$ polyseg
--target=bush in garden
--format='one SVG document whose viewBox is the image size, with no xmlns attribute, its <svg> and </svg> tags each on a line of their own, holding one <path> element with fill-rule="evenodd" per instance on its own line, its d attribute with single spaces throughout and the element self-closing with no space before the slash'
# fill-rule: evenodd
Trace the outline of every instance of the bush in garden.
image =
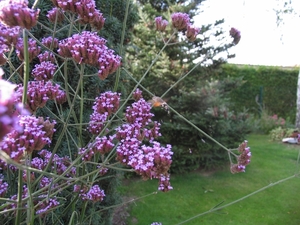
<svg viewBox="0 0 300 225">
<path fill-rule="evenodd" d="M 269 133 L 270 137 L 272 141 L 282 141 L 283 138 L 291 137 L 293 133 L 296 130 L 291 128 L 286 128 L 279 127 L 272 129 Z"/>
<path fill-rule="evenodd" d="M 269 132 L 277 127 L 280 127 L 285 128 L 287 124 L 286 125 L 286 120 L 282 118 L 277 116 L 276 114 L 272 115 L 269 114 L 267 110 L 263 109 L 260 118 L 258 119 L 259 129 L 260 131 L 266 134 L 270 133 Z"/>
<path fill-rule="evenodd" d="M 169 100 L 170 104 L 176 102 L 174 109 L 204 132 L 217 140 L 221 143 L 230 148 L 235 148 L 242 139 L 251 131 L 247 112 L 235 112 L 230 110 L 231 102 L 226 97 L 230 92 L 228 87 L 234 83 L 238 85 L 234 80 L 225 80 L 221 81 L 215 81 L 207 82 L 204 87 L 195 80 L 195 89 L 188 92 L 182 91 L 176 96 Z M 171 112 L 170 115 L 161 115 L 163 119 L 162 129 L 163 135 L 162 140 L 168 142 L 172 143 L 174 152 L 173 161 L 171 168 L 171 172 L 187 172 L 199 168 L 211 169 L 219 166 L 228 159 L 227 152 L 220 146 L 188 124 L 179 116 Z M 162 119 L 158 115 L 157 118 Z"/>
<path fill-rule="evenodd" d="M 150 101 L 145 100 L 137 85 L 127 94 L 118 92 L 122 57 L 108 46 L 107 40 L 98 34 L 105 24 L 105 19 L 102 13 L 98 10 L 94 1 L 52 1 L 54 8 L 48 11 L 36 9 L 37 3 L 30 9 L 26 0 L 8 0 L 0 2 L 0 14 L 0 64 L 5 65 L 7 81 L 15 82 L 16 86 L 2 79 L 0 83 L 0 122 L 1 127 L 0 158 L 0 219 L 2 223 L 53 224 L 109 224 L 111 219 L 111 209 L 117 203 L 115 188 L 117 184 L 118 171 L 133 171 L 145 179 L 158 179 L 158 190 L 165 192 L 172 189 L 169 173 L 173 154 L 171 143 L 161 144 L 159 137 L 164 138 L 164 134 L 160 132 L 161 124 L 154 118 L 153 107 L 161 106 L 175 113 L 162 99 L 156 97 Z M 199 29 L 191 25 L 188 14 L 176 12 L 171 15 L 173 35 L 184 30 L 187 40 L 195 41 Z M 235 154 L 224 146 L 222 147 L 236 158 L 236 163 L 231 160 L 231 173 L 243 172 L 252 157 L 244 141 L 238 149 L 240 154 Z M 222 114 L 222 121 L 238 116 L 226 111 L 226 107 L 215 110 L 211 116 L 217 118 Z M 167 22 L 157 17 L 156 26 L 157 31 L 164 31 Z M 233 32 L 234 44 L 240 39 L 238 32 Z M 53 25 L 43 24 L 46 16 Z M 113 73 L 115 80 L 109 80 Z M 170 42 L 166 40 L 165 47 Z M 151 69 L 156 59 L 149 67 Z M 147 71 L 139 82 L 146 76 Z"/>
</svg>

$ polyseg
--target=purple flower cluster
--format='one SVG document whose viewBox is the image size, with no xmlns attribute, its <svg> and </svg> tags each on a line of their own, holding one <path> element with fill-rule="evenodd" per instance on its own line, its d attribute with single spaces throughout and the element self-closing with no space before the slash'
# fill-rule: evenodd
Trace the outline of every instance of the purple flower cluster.
<svg viewBox="0 0 300 225">
<path fill-rule="evenodd" d="M 64 173 L 71 164 L 71 159 L 67 156 L 61 157 L 46 150 L 42 150 L 38 153 L 40 157 L 36 157 L 32 159 L 31 164 L 32 167 L 37 169 L 44 170 L 47 165 L 50 164 L 51 166 L 51 171 L 53 171 L 57 174 L 60 175 Z M 77 168 L 73 167 L 69 170 L 71 171 L 64 176 L 68 177 L 73 177 L 76 173 L 76 169 Z"/>
<path fill-rule="evenodd" d="M 188 14 L 179 12 L 178 12 L 171 14 L 172 23 L 173 27 L 177 29 L 178 31 L 182 31 L 186 30 L 188 25 L 190 22 L 190 18 Z"/>
<path fill-rule="evenodd" d="M 105 137 L 107 136 L 103 136 L 101 137 L 96 137 L 95 141 L 94 142 L 94 146 L 93 148 L 94 152 L 99 152 L 100 154 L 104 154 L 108 153 L 112 150 L 115 145 L 113 143 L 114 136 L 109 136 L 109 138 Z"/>
<path fill-rule="evenodd" d="M 143 99 L 141 99 L 131 105 L 133 106 L 126 109 L 126 112 L 125 116 L 128 123 L 131 124 L 137 123 L 138 125 L 145 126 L 152 122 L 151 118 L 155 115 L 154 114 L 150 112 L 152 106 Z"/>
<path fill-rule="evenodd" d="M 150 111 L 152 106 L 142 98 L 142 92 L 138 89 L 133 93 L 133 97 L 138 100 L 131 105 L 127 107 L 125 115 L 126 123 L 123 124 L 115 129 L 116 133 L 108 137 L 96 137 L 95 141 L 90 144 L 85 148 L 80 148 L 79 153 L 82 157 L 82 161 L 89 161 L 97 153 L 104 154 L 109 152 L 115 147 L 114 140 L 118 141 L 118 144 L 116 148 L 117 154 L 117 160 L 123 164 L 131 167 L 140 175 L 145 179 L 158 178 L 158 179 L 162 178 L 160 182 L 163 187 L 159 189 L 164 191 L 172 189 L 168 182 L 168 171 L 172 161 L 171 157 L 173 153 L 171 150 L 171 144 L 165 147 L 162 146 L 154 139 L 162 135 L 159 133 L 160 125 L 158 122 L 152 120 L 153 115 Z M 103 124 L 112 113 L 116 113 L 119 107 L 120 99 L 120 94 L 112 92 L 106 92 L 97 97 L 93 107 L 94 113 L 91 115 L 90 120 L 89 131 L 97 136 L 103 128 Z M 148 143 L 150 145 L 145 145 L 144 143 Z M 166 177 L 163 184 L 163 178 Z"/>
<path fill-rule="evenodd" d="M 86 194 L 87 201 L 88 200 L 89 200 L 93 202 L 99 202 L 103 201 L 103 199 L 105 196 L 104 191 L 100 189 L 99 185 L 93 185 L 90 189 Z"/>
<path fill-rule="evenodd" d="M 179 31 L 182 31 L 186 36 L 189 41 L 195 41 L 196 37 L 200 31 L 200 29 L 193 26 L 190 22 L 190 18 L 188 14 L 179 12 L 178 12 L 171 14 L 172 26 Z M 155 18 L 156 30 L 161 31 L 165 31 L 167 24 L 168 26 L 168 21 L 162 19 L 162 17 L 157 17 Z"/>
<path fill-rule="evenodd" d="M 3 181 L 3 179 L 0 179 L 0 197 L 2 197 L 6 194 L 8 187 L 8 183 Z"/>
<path fill-rule="evenodd" d="M 126 123 L 116 129 L 116 138 L 119 142 L 117 148 L 117 160 L 122 163 L 131 167 L 144 179 L 159 178 L 163 176 L 168 177 L 168 173 L 172 160 L 171 158 L 173 153 L 171 150 L 171 145 L 167 145 L 166 147 L 161 146 L 159 142 L 154 141 L 155 138 L 161 135 L 159 132 L 160 124 L 151 120 L 153 115 L 150 111 L 152 106 L 142 98 L 127 108 L 125 116 L 128 123 Z M 171 185 L 166 185 L 165 189 L 160 188 L 160 190 L 166 191 L 171 189 Z M 148 146 L 142 143 L 145 139 L 149 144 Z M 153 127 L 149 129 L 149 125 L 153 125 Z M 141 95 L 140 91 L 137 92 Z"/>
<path fill-rule="evenodd" d="M 55 7 L 49 11 L 48 12 L 47 16 L 50 22 L 55 23 L 55 22 L 60 23 L 64 20 L 64 15 L 62 9 Z"/>
<path fill-rule="evenodd" d="M 5 135 L 14 130 L 20 130 L 20 127 L 18 123 L 19 120 L 18 115 L 26 115 L 27 113 L 23 108 L 23 107 L 20 103 L 16 103 L 17 95 L 14 90 L 16 86 L 4 80 L 2 80 L 3 71 L 0 67 L 0 142 L 4 137 Z"/>
<path fill-rule="evenodd" d="M 141 99 L 142 97 L 143 99 L 142 92 L 141 90 L 137 88 L 134 92 L 132 96 L 135 101 L 137 101 Z"/>
<path fill-rule="evenodd" d="M 98 97 L 95 100 L 93 107 L 94 113 L 90 116 L 90 120 L 88 129 L 92 134 L 97 135 L 102 131 L 104 124 L 108 117 L 117 111 L 119 107 L 120 101 L 120 94 L 115 92 L 108 91 L 104 93 L 103 93 Z"/>
<path fill-rule="evenodd" d="M 48 198 L 48 195 L 40 195 L 39 198 L 44 200 L 38 202 L 36 206 L 37 206 L 36 210 L 36 214 L 43 217 L 44 216 L 50 212 L 52 208 L 53 209 L 56 208 L 60 203 L 55 199 L 57 198 Z M 46 200 L 47 198 L 47 202 Z"/>
<path fill-rule="evenodd" d="M 96 137 L 95 141 L 91 144 L 89 144 L 87 148 L 80 148 L 78 153 L 81 155 L 83 154 L 82 159 L 84 161 L 90 161 L 95 154 L 98 153 L 103 154 L 107 153 L 111 151 L 115 145 L 113 143 L 114 136 L 109 136 L 109 138 L 105 137 L 107 136 L 103 136 L 101 137 Z"/>
<path fill-rule="evenodd" d="M 28 82 L 27 103 L 27 107 L 31 112 L 35 112 L 38 108 L 41 108 L 45 106 L 47 101 L 50 100 L 56 100 L 57 103 L 60 104 L 64 103 L 66 100 L 66 95 L 64 91 L 60 90 L 60 86 L 57 84 L 54 85 L 51 81 L 44 82 L 46 81 L 43 80 L 39 81 L 32 81 Z M 19 85 L 17 91 L 16 91 L 18 95 L 18 101 L 20 102 L 22 97 L 23 91 L 23 86 Z"/>
<path fill-rule="evenodd" d="M 9 49 L 6 45 L 2 44 L 1 43 L 3 39 L 4 38 L 0 37 L 0 66 L 5 64 L 7 60 L 4 54 L 4 53 L 9 51 Z"/>
<path fill-rule="evenodd" d="M 233 42 L 236 46 L 238 44 L 241 38 L 241 36 L 240 31 L 235 28 L 232 27 L 229 32 L 231 37 L 233 38 Z"/>
<path fill-rule="evenodd" d="M 159 31 L 163 31 L 161 32 L 165 31 L 167 24 L 168 26 L 168 22 L 167 20 L 163 20 L 161 16 L 160 17 L 156 17 L 155 20 L 156 30 Z"/>
<path fill-rule="evenodd" d="M 4 65 L 5 64 L 7 60 L 4 55 L 4 53 L 10 51 L 13 45 L 16 45 L 20 31 L 20 29 L 21 28 L 17 27 L 10 28 L 1 23 L 0 24 L 0 65 Z"/>
<path fill-rule="evenodd" d="M 171 146 L 167 145 L 166 147 L 162 147 L 159 142 L 153 141 L 151 146 L 141 145 L 141 142 L 134 138 L 128 140 L 122 140 L 117 149 L 117 159 L 124 164 L 130 166 L 145 180 L 154 178 L 158 178 L 162 175 L 167 174 L 170 167 L 172 161 L 171 159 L 172 155 Z"/>
<path fill-rule="evenodd" d="M 40 52 L 41 48 L 39 47 L 34 39 L 29 38 L 28 42 L 28 46 L 29 62 L 31 62 Z M 19 38 L 16 44 L 16 51 L 18 58 L 22 61 L 24 61 L 24 46 L 23 39 L 21 38 Z"/>
<path fill-rule="evenodd" d="M 32 71 L 32 76 L 38 81 L 43 81 L 41 80 L 47 81 L 52 79 L 57 68 L 57 66 L 51 62 L 49 61 L 44 61 L 39 64 L 36 64 L 34 69 Z"/>
<path fill-rule="evenodd" d="M 68 58 L 73 58 L 76 62 L 80 64 L 84 63 L 90 65 L 95 66 L 99 68 L 98 75 L 101 79 L 105 79 L 110 74 L 116 71 L 121 64 L 121 56 L 115 55 L 113 50 L 109 49 L 106 45 L 106 40 L 100 37 L 94 32 L 85 31 L 80 34 L 75 34 L 71 37 L 60 41 L 59 46 L 58 53 L 62 56 Z"/>
<path fill-rule="evenodd" d="M 79 21 L 84 24 L 89 24 L 94 28 L 97 30 L 101 30 L 104 25 L 105 19 L 100 11 L 96 9 L 96 5 L 94 0 L 71 0 L 67 1 L 61 0 L 52 0 L 52 1 L 55 6 L 60 8 L 65 11 L 70 11 L 79 15 Z"/>
<path fill-rule="evenodd" d="M 188 40 L 192 42 L 196 40 L 196 37 L 200 31 L 200 29 L 193 26 L 194 25 L 188 24 L 187 27 L 186 36 L 188 39 Z"/>
<path fill-rule="evenodd" d="M 74 185 L 74 192 L 78 193 L 82 200 L 86 201 L 87 200 L 94 202 L 100 202 L 104 200 L 105 195 L 104 191 L 100 189 L 99 185 L 93 185 L 89 190 L 87 186 L 82 187 L 79 185 Z"/>
<path fill-rule="evenodd" d="M 238 148 L 240 155 L 237 156 L 237 164 L 232 164 L 231 167 L 231 171 L 234 175 L 234 173 L 245 172 L 246 165 L 247 166 L 250 162 L 251 156 L 250 147 L 247 147 L 247 141 L 245 140 Z"/>
<path fill-rule="evenodd" d="M 97 167 L 99 170 L 99 175 L 101 176 L 105 175 L 108 171 L 108 168 L 101 166 L 97 166 Z"/>
<path fill-rule="evenodd" d="M 22 198 L 22 200 L 28 197 L 28 189 L 26 185 L 23 185 Z M 17 207 L 17 203 L 8 203 L 7 207 L 3 210 L 6 211 L 4 210 L 16 209 Z M 12 196 L 11 196 L 10 200 L 14 200 L 12 201 L 17 202 L 18 197 L 16 196 L 18 195 L 14 195 Z M 27 201 L 22 201 L 24 202 L 23 205 L 25 208 L 25 202 Z"/>
<path fill-rule="evenodd" d="M 50 183 L 51 184 L 53 180 L 54 179 L 46 177 L 42 177 L 39 184 L 40 186 L 40 188 L 49 187 Z"/>
<path fill-rule="evenodd" d="M 53 134 L 55 131 L 54 126 L 56 123 L 55 121 L 51 122 L 48 119 L 44 121 L 44 118 L 40 117 L 37 118 L 33 116 L 20 116 L 19 124 L 23 129 L 20 131 L 14 130 L 8 134 L 6 136 L 0 144 L 0 149 L 5 152 L 14 160 L 18 163 L 22 159 L 25 151 L 30 154 L 35 150 L 41 150 L 46 144 L 50 144 Z M 0 160 L 0 164 L 5 167 L 7 165 Z"/>
<path fill-rule="evenodd" d="M 53 53 L 48 51 L 46 51 L 38 55 L 39 61 L 42 62 L 46 62 L 48 61 L 54 63 L 55 61 L 55 57 Z"/>
<path fill-rule="evenodd" d="M 24 170 L 23 172 L 22 179 L 24 183 L 31 183 L 35 180 L 35 176 L 33 172 L 30 172 L 30 176 L 28 179 L 27 174 L 27 172 Z"/>
<path fill-rule="evenodd" d="M 58 39 L 56 38 L 52 38 L 54 37 L 51 36 L 43 38 L 41 42 L 43 42 L 41 43 L 50 49 L 57 48 L 58 48 Z"/>
<path fill-rule="evenodd" d="M 20 32 L 20 27 L 14 27 L 10 28 L 10 27 L 3 25 L 5 24 L 0 23 L 0 35 L 3 40 L 2 39 L 1 44 L 4 44 L 11 47 L 11 45 L 16 45 Z"/>
<path fill-rule="evenodd" d="M 8 26 L 12 27 L 15 26 L 19 26 L 23 28 L 29 29 L 36 25 L 39 13 L 40 10 L 34 10 L 29 8 L 28 5 L 28 1 L 26 0 L 5 0 L 0 2 L 0 21 Z"/>
</svg>

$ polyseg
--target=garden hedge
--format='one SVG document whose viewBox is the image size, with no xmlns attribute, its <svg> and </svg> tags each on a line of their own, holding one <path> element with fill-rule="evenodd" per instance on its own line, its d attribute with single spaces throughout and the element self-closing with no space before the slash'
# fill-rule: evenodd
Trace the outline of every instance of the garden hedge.
<svg viewBox="0 0 300 225">
<path fill-rule="evenodd" d="M 216 79 L 221 79 L 227 77 L 237 78 L 238 77 L 243 77 L 244 84 L 232 91 L 230 96 L 232 101 L 235 103 L 235 108 L 238 112 L 244 108 L 249 109 L 249 112 L 254 113 L 258 116 L 262 106 L 266 110 L 271 114 L 275 114 L 288 120 L 294 124 L 296 111 L 296 103 L 297 83 L 299 68 L 297 67 L 284 67 L 262 66 L 244 65 L 228 64 L 224 64 L 220 69 L 215 72 Z"/>
</svg>

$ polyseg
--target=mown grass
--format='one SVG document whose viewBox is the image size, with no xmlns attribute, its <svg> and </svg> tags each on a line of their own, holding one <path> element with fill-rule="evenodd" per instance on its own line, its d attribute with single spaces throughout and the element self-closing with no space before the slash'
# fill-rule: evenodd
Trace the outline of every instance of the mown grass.
<svg viewBox="0 0 300 225">
<path fill-rule="evenodd" d="M 229 168 L 211 173 L 206 173 L 197 171 L 187 174 L 171 176 L 171 183 L 174 189 L 167 193 L 156 192 L 157 188 L 157 181 L 143 181 L 136 179 L 129 180 L 126 185 L 121 188 L 124 195 L 136 197 L 140 199 L 131 204 L 130 217 L 127 222 L 132 225 L 137 224 L 150 224 L 153 222 L 160 222 L 164 225 L 169 225 L 178 224 L 213 208 L 218 205 L 222 206 L 241 198 L 255 191 L 294 174 L 298 172 L 297 159 L 300 146 L 293 146 L 269 141 L 268 136 L 258 135 L 250 135 L 248 139 L 252 154 L 251 164 L 247 166 L 246 173 L 231 174 Z M 300 215 L 299 211 L 300 203 L 300 198 L 299 194 L 300 182 L 298 176 L 274 186 L 218 211 L 201 216 L 184 223 L 188 225 L 219 225 L 235 224 L 251 225 L 262 224 L 266 225 L 285 224 L 293 225 L 300 224 Z"/>
</svg>

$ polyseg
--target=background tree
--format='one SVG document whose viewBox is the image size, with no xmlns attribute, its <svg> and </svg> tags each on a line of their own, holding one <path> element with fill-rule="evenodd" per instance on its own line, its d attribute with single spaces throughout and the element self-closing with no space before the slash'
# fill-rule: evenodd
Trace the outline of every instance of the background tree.
<svg viewBox="0 0 300 225">
<path fill-rule="evenodd" d="M 188 42 L 182 34 L 176 34 L 147 75 L 140 85 L 148 92 L 147 98 L 151 99 L 154 95 L 163 97 L 167 104 L 201 129 L 229 147 L 235 147 L 249 130 L 247 127 L 246 114 L 234 113 L 230 110 L 234 107 L 228 98 L 228 92 L 242 83 L 239 79 L 225 79 L 219 81 L 212 78 L 221 65 L 226 62 L 226 58 L 235 56 L 229 54 L 229 49 L 236 44 L 229 38 L 229 31 L 222 30 L 221 26 L 224 20 L 218 20 L 214 24 L 202 25 L 200 33 L 194 42 Z M 193 22 L 193 16 L 200 12 L 202 1 L 153 1 L 137 1 L 140 19 L 133 30 L 134 36 L 131 43 L 127 46 L 128 70 L 130 75 L 137 81 L 146 71 L 147 67 L 171 35 L 173 30 L 170 25 L 164 33 L 155 32 L 155 17 L 161 16 L 171 23 L 170 14 L 178 11 L 188 13 Z M 211 168 L 217 166 L 220 162 L 228 158 L 226 152 L 202 135 L 174 113 L 158 109 L 153 109 L 157 119 L 163 122 L 161 129 L 164 134 L 162 141 L 166 143 L 172 143 L 174 152 L 172 167 L 172 172 L 182 172 L 191 170 L 200 167 Z M 176 82 L 188 74 L 182 81 Z"/>
</svg>

